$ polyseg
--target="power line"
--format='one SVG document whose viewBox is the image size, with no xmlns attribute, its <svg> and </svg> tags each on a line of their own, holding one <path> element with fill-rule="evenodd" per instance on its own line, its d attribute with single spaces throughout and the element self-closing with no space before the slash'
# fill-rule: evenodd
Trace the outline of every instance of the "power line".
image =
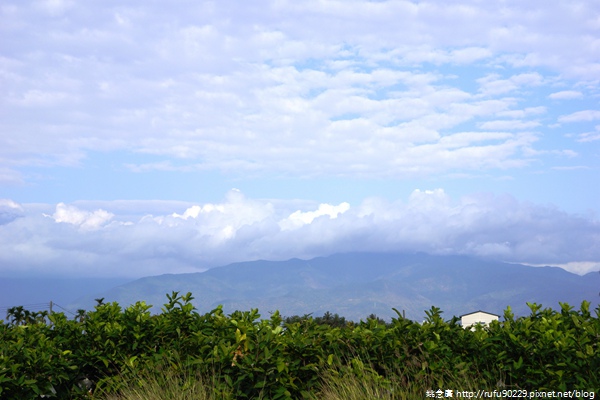
<svg viewBox="0 0 600 400">
<path fill-rule="evenodd" d="M 57 307 L 66 312 L 70 314 L 76 316 L 74 315 L 78 315 L 72 311 L 67 309 L 52 301 L 48 302 L 40 303 L 33 303 L 16 306 L 4 306 L 0 307 L 0 315 L 7 314 L 8 310 L 12 309 L 16 307 L 22 307 L 23 310 L 32 311 L 39 311 L 43 310 L 48 309 L 52 311 L 53 307 Z"/>
<path fill-rule="evenodd" d="M 9 306 L 11 307 L 6 306 L 0 307 L 0 313 L 5 312 L 15 307 L 23 307 L 24 310 L 32 311 L 36 311 L 40 309 L 43 309 L 50 308 L 50 303 L 52 302 L 46 302 L 44 303 L 35 303 L 16 306 Z"/>
<path fill-rule="evenodd" d="M 72 315 L 77 315 L 77 314 L 69 310 L 68 310 L 61 306 L 56 303 L 52 303 L 53 305 L 54 306 L 55 306 L 71 314 Z"/>
<path fill-rule="evenodd" d="M 20 306 L 24 308 L 31 307 L 37 307 L 50 304 L 48 303 L 50 302 L 45 302 L 41 303 L 24 304 L 20 304 L 17 306 Z M 0 309 L 7 308 L 11 308 L 14 306 L 2 306 Z"/>
</svg>

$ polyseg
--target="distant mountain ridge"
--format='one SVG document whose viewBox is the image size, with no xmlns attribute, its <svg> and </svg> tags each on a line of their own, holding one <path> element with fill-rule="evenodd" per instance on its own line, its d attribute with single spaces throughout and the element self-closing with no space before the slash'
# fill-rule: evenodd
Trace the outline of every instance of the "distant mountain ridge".
<svg viewBox="0 0 600 400">
<path fill-rule="evenodd" d="M 525 302 L 537 302 L 546 307 L 558 308 L 561 301 L 578 308 L 583 300 L 591 301 L 593 309 L 599 304 L 600 274 L 595 272 L 580 276 L 556 267 L 536 267 L 485 260 L 464 256 L 442 256 L 423 254 L 357 253 L 344 253 L 307 260 L 293 259 L 285 261 L 255 261 L 236 263 L 199 273 L 171 274 L 141 278 L 93 296 L 84 297 L 69 305 L 70 309 L 84 308 L 91 309 L 95 304 L 94 298 L 105 297 L 105 302 L 116 301 L 123 307 L 141 300 L 153 305 L 153 311 L 157 313 L 166 301 L 166 294 L 174 291 L 191 292 L 195 298 L 193 302 L 200 313 L 208 312 L 221 303 L 226 312 L 256 308 L 265 316 L 276 310 L 287 316 L 309 314 L 322 315 L 326 310 L 356 321 L 373 313 L 385 319 L 396 315 L 391 307 L 405 311 L 408 318 L 419 320 L 431 306 L 441 307 L 446 318 L 480 310 L 501 314 L 509 304 L 517 315 L 526 315 L 530 312 Z"/>
</svg>

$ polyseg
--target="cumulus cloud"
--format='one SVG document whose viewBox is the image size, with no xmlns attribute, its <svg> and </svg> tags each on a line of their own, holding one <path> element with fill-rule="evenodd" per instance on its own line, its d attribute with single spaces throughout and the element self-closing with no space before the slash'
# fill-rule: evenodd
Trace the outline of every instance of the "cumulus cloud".
<svg viewBox="0 0 600 400">
<path fill-rule="evenodd" d="M 292 229 L 300 227 L 304 225 L 311 224 L 314 220 L 316 218 L 323 216 L 327 216 L 331 219 L 337 218 L 339 214 L 342 214 L 350 209 L 349 203 L 344 202 L 336 206 L 328 204 L 320 204 L 317 210 L 304 212 L 298 210 L 291 214 L 285 219 L 279 221 L 279 226 L 284 230 Z"/>
<path fill-rule="evenodd" d="M 268 219 L 274 212 L 272 203 L 262 202 L 246 198 L 238 189 L 232 189 L 227 195 L 225 201 L 219 204 L 208 203 L 204 205 L 194 205 L 186 209 L 183 214 L 174 213 L 167 217 L 158 216 L 153 218 L 156 222 L 173 227 L 182 226 L 193 226 L 197 235 L 208 237 L 215 243 L 220 243 L 234 238 L 237 231 L 247 226 L 252 226 Z"/>
<path fill-rule="evenodd" d="M 51 217 L 56 223 L 66 223 L 77 226 L 85 230 L 91 230 L 98 229 L 113 218 L 113 214 L 101 209 L 90 212 L 81 210 L 74 206 L 64 204 L 63 202 L 56 205 L 56 211 Z"/>
<path fill-rule="evenodd" d="M 140 276 L 168 273 L 197 271 L 231 262 L 258 259 L 280 260 L 295 257 L 307 258 L 339 252 L 358 251 L 421 251 L 438 254 L 466 254 L 522 263 L 559 265 L 580 273 L 587 272 L 600 263 L 600 253 L 597 244 L 600 239 L 600 221 L 595 217 L 568 214 L 556 208 L 520 202 L 507 195 L 476 194 L 453 200 L 443 189 L 416 190 L 406 199 L 392 202 L 379 198 L 369 198 L 358 204 L 323 204 L 279 200 L 249 199 L 238 191 L 232 191 L 219 203 L 191 205 L 179 211 L 157 215 L 133 216 L 118 210 L 124 210 L 123 202 L 104 202 L 103 206 L 113 212 L 93 208 L 97 204 L 81 202 L 77 206 L 58 204 L 52 217 L 44 216 L 38 207 L 5 201 L 9 208 L 17 210 L 22 216 L 0 225 L 0 263 L 3 273 L 47 273 L 72 275 Z M 151 209 L 156 206 L 149 202 L 135 202 L 135 207 Z"/>
</svg>

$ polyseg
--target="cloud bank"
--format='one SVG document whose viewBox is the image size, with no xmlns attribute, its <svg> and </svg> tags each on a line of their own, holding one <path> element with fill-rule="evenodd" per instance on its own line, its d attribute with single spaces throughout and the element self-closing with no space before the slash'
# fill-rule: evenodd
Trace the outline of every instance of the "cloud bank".
<svg viewBox="0 0 600 400">
<path fill-rule="evenodd" d="M 125 276 L 136 277 L 156 274 L 199 271 L 232 262 L 259 259 L 281 260 L 294 257 L 307 258 L 340 252 L 371 251 L 427 252 L 437 254 L 463 254 L 531 264 L 558 265 L 579 273 L 600 269 L 600 221 L 593 216 L 571 215 L 552 207 L 519 202 L 510 196 L 479 194 L 452 200 L 442 189 L 414 191 L 406 201 L 389 201 L 378 198 L 367 198 L 360 204 L 319 204 L 307 201 L 290 201 L 246 198 L 239 190 L 231 190 L 220 203 L 194 204 L 170 203 L 173 212 L 160 215 L 144 214 L 142 210 L 156 208 L 156 204 L 142 201 L 104 202 L 102 209 L 92 202 L 50 205 L 18 204 L 5 200 L 1 201 L 0 250 L 0 274 L 20 274 L 84 276 Z M 169 208 L 169 202 L 162 202 L 161 209 Z"/>
<path fill-rule="evenodd" d="M 325 176 L 409 177 L 460 171 L 503 170 L 535 164 L 544 153 L 534 146 L 567 148 L 576 142 L 540 146 L 545 127 L 598 118 L 585 110 L 560 117 L 543 105 L 596 97 L 600 66 L 598 7 L 595 1 L 571 3 L 534 1 L 501 3 L 466 0 L 460 2 L 391 0 L 387 1 L 258 1 L 250 3 L 184 1 L 173 4 L 154 2 L 80 2 L 51 0 L 25 1 L 6 0 L 1 7 L 3 54 L 0 60 L 2 131 L 12 133 L 0 136 L 0 182 L 11 184 L 31 180 L 26 167 L 77 166 L 92 152 L 126 151 L 129 171 L 223 171 L 229 173 L 276 173 L 302 177 Z M 541 112 L 531 114 L 523 111 L 534 106 Z"/>
</svg>

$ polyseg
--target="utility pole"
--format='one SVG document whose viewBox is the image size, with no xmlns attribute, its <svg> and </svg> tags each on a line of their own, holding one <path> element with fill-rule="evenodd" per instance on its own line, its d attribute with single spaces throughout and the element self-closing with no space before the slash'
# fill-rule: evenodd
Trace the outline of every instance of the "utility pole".
<svg viewBox="0 0 600 400">
<path fill-rule="evenodd" d="M 49 304 L 49 309 L 51 315 L 53 312 L 53 303 L 51 300 Z"/>
</svg>

